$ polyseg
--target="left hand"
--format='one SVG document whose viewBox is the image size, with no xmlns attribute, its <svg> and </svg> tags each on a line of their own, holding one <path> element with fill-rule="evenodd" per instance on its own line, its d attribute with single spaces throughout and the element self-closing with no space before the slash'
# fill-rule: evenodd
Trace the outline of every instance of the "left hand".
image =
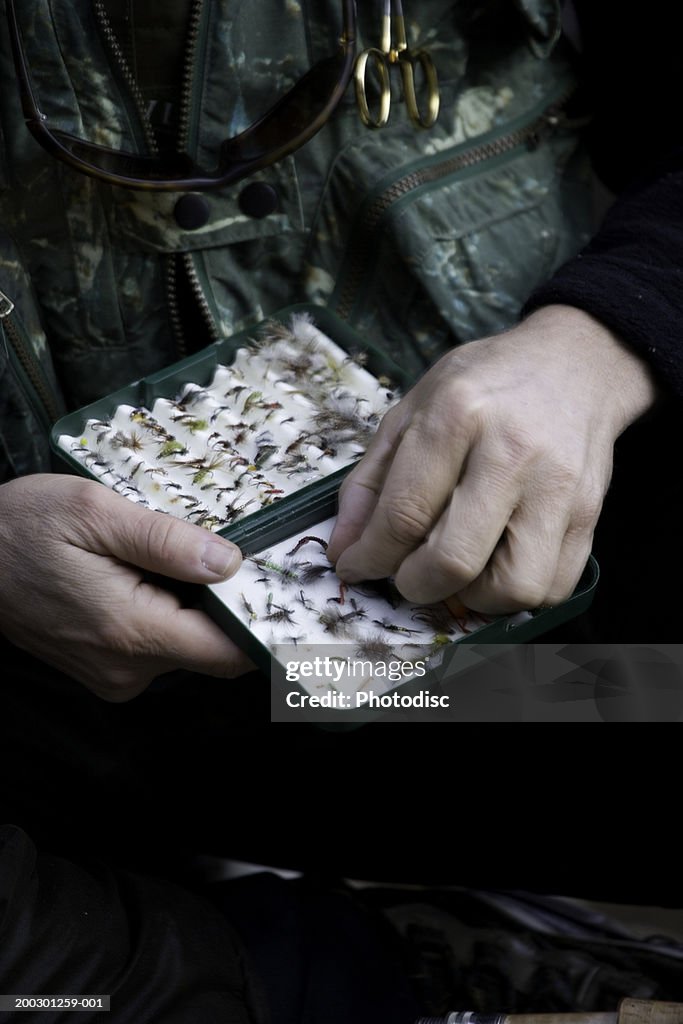
<svg viewBox="0 0 683 1024">
<path fill-rule="evenodd" d="M 464 344 L 441 358 L 384 418 L 365 456 L 341 486 L 338 520 L 327 552 L 341 578 L 350 583 L 392 575 L 400 592 L 411 602 L 426 603 L 456 595 L 469 609 L 497 615 L 562 602 L 574 591 L 590 553 L 593 534 L 611 477 L 614 442 L 621 432 L 655 402 L 657 389 L 647 364 L 603 325 L 579 309 L 557 305 L 545 307 L 506 333 Z"/>
<path fill-rule="evenodd" d="M 230 679 L 254 668 L 250 660 L 201 609 L 186 606 L 176 594 L 162 584 L 161 577 L 197 584 L 217 583 L 236 574 L 241 563 L 240 549 L 196 525 L 135 504 L 98 482 L 66 474 L 34 474 L 15 479 L 0 486 L 0 631 L 15 645 L 69 675 L 107 701 L 124 702 L 138 695 L 159 675 L 181 669 Z"/>
</svg>

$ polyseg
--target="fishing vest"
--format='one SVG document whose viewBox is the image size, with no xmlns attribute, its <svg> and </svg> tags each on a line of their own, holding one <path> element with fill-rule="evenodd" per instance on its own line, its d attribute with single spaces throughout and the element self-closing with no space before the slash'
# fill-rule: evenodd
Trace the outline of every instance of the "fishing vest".
<svg viewBox="0 0 683 1024">
<path fill-rule="evenodd" d="M 2 2 L 0 29 L 0 350 L 0 477 L 48 467 L 47 427 L 65 409 L 78 407 L 293 303 L 324 304 L 383 349 L 410 374 L 417 375 L 454 344 L 499 331 L 513 323 L 530 291 L 587 241 L 591 230 L 590 174 L 567 106 L 577 85 L 572 56 L 560 35 L 559 0 L 404 0 L 409 46 L 428 50 L 436 66 L 441 99 L 439 120 L 429 130 L 415 127 L 396 88 L 387 125 L 375 130 L 362 124 L 352 83 L 328 123 L 300 150 L 231 187 L 194 194 L 142 192 L 100 183 L 54 160 L 34 141 L 23 121 Z M 212 167 L 222 142 L 256 120 L 314 64 L 332 52 L 341 30 L 339 3 L 325 0 L 236 3 L 232 0 L 191 0 L 184 44 L 181 144 L 200 164 Z M 99 0 L 20 0 L 22 24 L 42 106 L 53 123 L 80 127 L 89 139 L 143 153 L 148 126 L 122 48 Z M 380 45 L 380 4 L 358 2 L 358 49 Z"/>
</svg>

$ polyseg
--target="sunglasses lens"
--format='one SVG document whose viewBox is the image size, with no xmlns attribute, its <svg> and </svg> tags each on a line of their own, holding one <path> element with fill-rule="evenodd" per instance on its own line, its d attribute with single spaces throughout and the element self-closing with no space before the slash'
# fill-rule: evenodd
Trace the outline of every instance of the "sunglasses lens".
<svg viewBox="0 0 683 1024">
<path fill-rule="evenodd" d="M 70 157 L 78 163 L 87 164 L 108 177 L 116 177 L 153 182 L 157 179 L 164 177 L 180 180 L 194 172 L 193 162 L 185 154 L 177 154 L 170 157 L 149 157 L 101 147 L 59 131 L 52 131 L 48 139 L 43 140 L 47 148 L 66 159 Z"/>
<path fill-rule="evenodd" d="M 261 163 L 269 154 L 277 154 L 276 159 L 288 152 L 292 152 L 324 124 L 344 92 L 346 81 L 345 70 L 348 62 L 345 53 L 341 52 L 321 62 L 313 68 L 262 118 L 239 135 L 223 144 L 221 152 L 221 162 L 224 168 L 232 161 Z"/>
</svg>

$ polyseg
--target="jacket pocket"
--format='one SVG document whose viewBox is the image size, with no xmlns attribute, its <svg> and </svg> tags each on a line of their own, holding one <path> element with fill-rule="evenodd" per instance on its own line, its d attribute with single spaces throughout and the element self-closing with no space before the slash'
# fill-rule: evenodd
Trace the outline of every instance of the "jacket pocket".
<svg viewBox="0 0 683 1024">
<path fill-rule="evenodd" d="M 505 329 L 515 320 L 530 291 L 588 240 L 591 227 L 590 173 L 574 131 L 561 129 L 561 94 L 507 124 L 402 168 L 398 175 L 388 175 L 378 183 L 356 212 L 340 266 L 329 275 L 336 282 L 328 300 L 338 315 L 389 347 L 389 355 L 413 373 L 419 373 L 451 345 Z"/>
</svg>

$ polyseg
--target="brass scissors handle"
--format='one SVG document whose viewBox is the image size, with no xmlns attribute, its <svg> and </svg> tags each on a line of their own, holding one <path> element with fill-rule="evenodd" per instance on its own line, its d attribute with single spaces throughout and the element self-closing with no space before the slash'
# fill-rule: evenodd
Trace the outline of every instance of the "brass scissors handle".
<svg viewBox="0 0 683 1024">
<path fill-rule="evenodd" d="M 430 55 L 424 48 L 415 52 L 407 51 L 399 58 L 406 103 L 409 115 L 414 124 L 425 129 L 432 127 L 438 117 L 440 105 L 440 98 L 436 68 Z M 420 65 L 425 82 L 427 101 L 427 108 L 425 114 L 421 111 L 418 103 L 415 86 L 415 65 Z"/>
<path fill-rule="evenodd" d="M 409 115 L 414 124 L 423 128 L 430 128 L 438 117 L 440 102 L 437 72 L 430 54 L 423 49 L 413 52 L 408 46 L 401 0 L 384 0 L 380 48 L 370 47 L 362 51 L 357 57 L 354 69 L 355 91 L 361 119 L 366 126 L 375 129 L 383 127 L 388 121 L 391 104 L 390 68 L 397 65 L 400 69 L 405 99 Z M 375 116 L 370 112 L 366 87 L 369 63 L 378 77 L 379 91 L 379 108 Z M 420 68 L 426 86 L 427 108 L 425 112 L 420 109 L 415 86 L 415 66 Z M 396 41 L 393 40 L 393 23 L 396 27 Z M 396 13 L 392 15 L 392 8 L 395 4 Z"/>
<path fill-rule="evenodd" d="M 368 127 L 376 129 L 384 126 L 388 121 L 391 103 L 391 94 L 389 68 L 384 53 L 378 48 L 370 47 L 361 52 L 357 57 L 354 70 L 354 76 L 356 95 L 361 120 Z M 379 81 L 379 108 L 375 117 L 371 114 L 368 102 L 366 86 L 367 66 L 371 60 Z"/>
</svg>

